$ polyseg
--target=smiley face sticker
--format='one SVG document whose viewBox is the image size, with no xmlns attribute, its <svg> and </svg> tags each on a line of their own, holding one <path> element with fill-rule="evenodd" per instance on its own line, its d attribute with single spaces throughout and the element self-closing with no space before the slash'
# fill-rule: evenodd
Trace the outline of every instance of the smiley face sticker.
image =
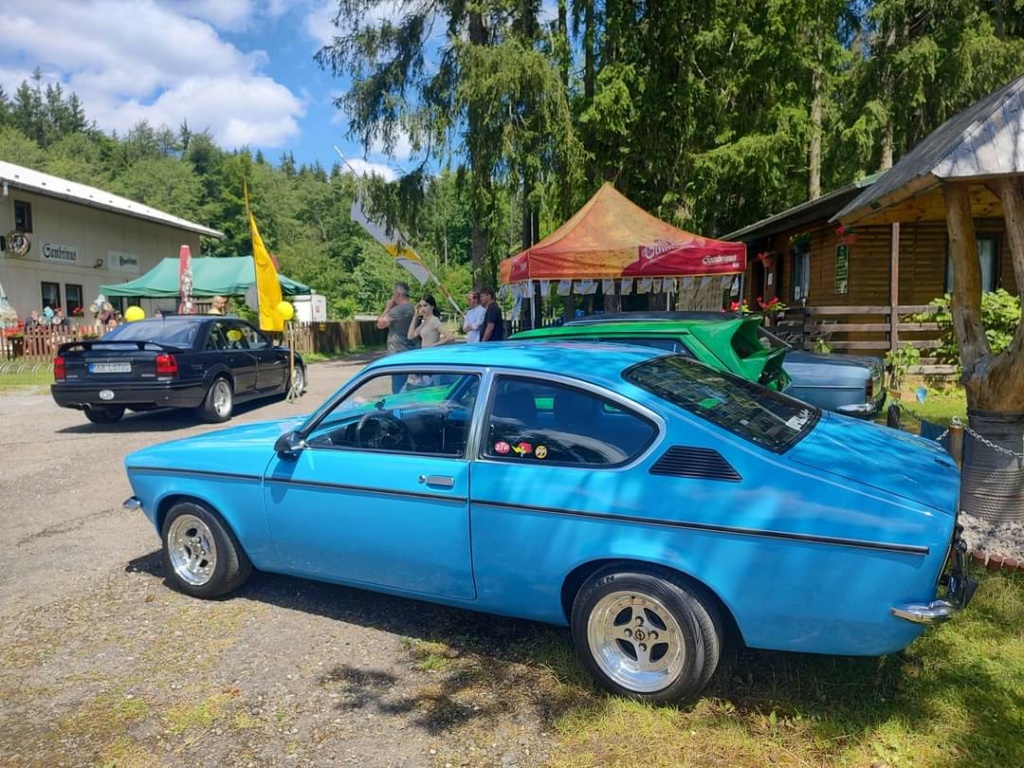
<svg viewBox="0 0 1024 768">
<path fill-rule="evenodd" d="M 544 459 L 548 454 L 548 449 L 543 445 L 538 445 L 535 450 L 534 453 L 537 459 Z"/>
</svg>

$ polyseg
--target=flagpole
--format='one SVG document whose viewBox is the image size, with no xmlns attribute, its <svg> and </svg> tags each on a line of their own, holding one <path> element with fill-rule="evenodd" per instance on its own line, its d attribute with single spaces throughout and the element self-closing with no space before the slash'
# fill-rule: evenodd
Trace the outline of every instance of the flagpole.
<svg viewBox="0 0 1024 768">
<path fill-rule="evenodd" d="M 434 273 L 424 264 L 423 266 L 427 274 L 428 278 L 433 279 L 443 294 L 459 315 L 464 318 L 466 313 L 461 309 L 452 296 L 450 292 Z M 336 145 L 333 148 L 353 175 L 358 176 L 360 175 Z M 394 231 L 402 241 L 409 242 L 409 239 L 396 227 Z M 377 242 L 383 249 L 385 244 Z"/>
<path fill-rule="evenodd" d="M 256 305 L 254 308 L 256 315 L 257 326 L 260 326 L 260 313 L 259 306 L 260 302 L 259 295 L 259 291 L 257 286 L 255 262 L 254 257 L 254 281 L 253 286 L 255 289 Z M 243 178 L 243 195 L 247 222 L 251 221 L 251 212 L 247 187 L 247 180 Z M 251 238 L 251 230 L 250 232 L 250 240 Z"/>
</svg>

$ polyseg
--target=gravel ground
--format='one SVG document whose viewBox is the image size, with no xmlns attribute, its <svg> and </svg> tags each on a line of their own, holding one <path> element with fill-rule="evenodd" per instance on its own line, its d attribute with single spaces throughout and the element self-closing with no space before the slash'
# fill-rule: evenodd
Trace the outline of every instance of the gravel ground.
<svg viewBox="0 0 1024 768">
<path fill-rule="evenodd" d="M 970 550 L 976 553 L 985 553 L 1002 557 L 1015 559 L 1024 564 L 1024 521 L 1017 521 L 995 524 L 962 512 L 959 520 L 964 526 L 964 536 Z"/>
<path fill-rule="evenodd" d="M 216 429 L 179 413 L 133 414 L 113 426 L 90 425 L 79 412 L 56 408 L 48 394 L 0 394 L 0 531 L 0 764 L 7 766 L 370 766 L 491 766 L 527 768 L 545 763 L 553 742 L 552 723 L 569 706 L 583 705 L 593 693 L 572 657 L 568 631 L 258 572 L 234 597 L 216 601 L 193 600 L 166 587 L 161 569 L 158 537 L 141 514 L 124 512 L 120 503 L 131 494 L 123 470 L 123 455 L 146 444 Z M 331 362 L 311 366 L 311 390 L 298 405 L 278 401 L 258 407 L 243 406 L 232 424 L 306 413 L 361 366 Z M 583 684 L 564 685 L 563 676 L 584 678 Z"/>
</svg>

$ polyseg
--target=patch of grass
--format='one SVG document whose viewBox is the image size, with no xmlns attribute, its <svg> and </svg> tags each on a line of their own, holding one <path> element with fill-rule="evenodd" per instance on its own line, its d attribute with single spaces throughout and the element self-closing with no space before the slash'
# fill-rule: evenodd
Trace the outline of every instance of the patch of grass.
<svg viewBox="0 0 1024 768">
<path fill-rule="evenodd" d="M 25 388 L 36 389 L 49 386 L 53 381 L 52 369 L 49 364 L 28 363 L 24 364 L 0 362 L 0 392 Z"/>
<path fill-rule="evenodd" d="M 719 765 L 756 768 L 763 766 L 899 766 L 1024 765 L 1024 574 L 981 574 L 982 585 L 969 608 L 951 623 L 932 629 L 903 652 L 878 659 L 744 651 L 719 673 L 706 695 L 689 707 L 655 707 L 612 697 L 591 698 L 572 707 L 554 722 L 560 738 L 550 760 L 553 768 L 628 765 L 641 761 L 650 768 Z"/>
<path fill-rule="evenodd" d="M 214 722 L 223 717 L 230 698 L 227 694 L 219 693 L 193 704 L 183 705 L 171 708 L 165 713 L 164 718 L 168 730 L 175 734 L 181 734 L 190 730 L 205 730 L 211 727 Z"/>
<path fill-rule="evenodd" d="M 404 639 L 403 643 L 407 648 L 416 668 L 422 671 L 443 671 L 451 666 L 454 655 L 452 650 L 445 643 L 408 639 Z"/>
<path fill-rule="evenodd" d="M 902 419 L 905 428 L 915 427 L 909 431 L 918 432 L 921 420 L 927 421 L 947 427 L 955 417 L 966 423 L 967 406 L 965 391 L 961 388 L 942 391 L 929 390 L 923 402 L 912 396 L 905 393 L 900 403 Z"/>
</svg>

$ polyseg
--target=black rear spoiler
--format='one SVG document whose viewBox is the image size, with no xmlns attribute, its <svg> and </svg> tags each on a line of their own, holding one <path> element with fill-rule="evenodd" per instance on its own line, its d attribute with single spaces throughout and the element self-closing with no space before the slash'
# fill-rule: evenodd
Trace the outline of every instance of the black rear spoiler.
<svg viewBox="0 0 1024 768">
<path fill-rule="evenodd" d="M 61 344 L 57 351 L 57 355 L 63 355 L 70 351 L 91 351 L 96 345 L 128 347 L 137 349 L 141 351 L 151 348 L 170 353 L 180 353 L 184 351 L 182 348 L 157 342 L 144 340 L 97 339 L 69 342 Z"/>
</svg>

